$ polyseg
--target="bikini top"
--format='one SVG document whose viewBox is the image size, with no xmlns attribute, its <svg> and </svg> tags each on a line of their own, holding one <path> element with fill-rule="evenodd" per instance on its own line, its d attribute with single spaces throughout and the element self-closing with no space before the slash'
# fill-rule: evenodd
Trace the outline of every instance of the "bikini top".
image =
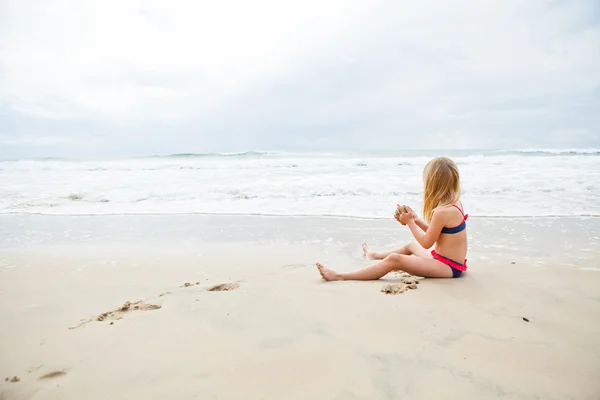
<svg viewBox="0 0 600 400">
<path fill-rule="evenodd" d="M 458 233 L 462 231 L 466 228 L 466 221 L 468 217 L 468 214 L 464 214 L 463 210 L 454 204 L 453 207 L 456 207 L 461 213 L 463 215 L 463 219 L 462 223 L 455 227 L 450 228 L 446 227 L 442 229 L 441 233 L 450 234 L 454 234 Z"/>
</svg>

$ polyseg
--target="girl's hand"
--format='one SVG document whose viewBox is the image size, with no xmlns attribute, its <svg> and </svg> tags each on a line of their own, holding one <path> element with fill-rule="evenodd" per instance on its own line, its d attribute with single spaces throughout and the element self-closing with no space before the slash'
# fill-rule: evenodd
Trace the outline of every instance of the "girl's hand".
<svg viewBox="0 0 600 400">
<path fill-rule="evenodd" d="M 414 220 L 417 220 L 419 217 L 418 216 L 411 207 L 407 206 L 405 206 L 408 211 L 412 214 Z"/>
<path fill-rule="evenodd" d="M 410 220 L 414 219 L 414 214 L 412 210 L 408 207 L 406 207 L 406 208 L 408 212 L 406 213 L 402 213 L 399 217 L 398 219 L 401 224 L 406 225 Z"/>
<path fill-rule="evenodd" d="M 405 210 L 405 206 L 397 204 L 397 208 L 395 212 L 394 217 L 401 225 L 406 225 L 400 221 L 400 217 L 404 211 Z"/>
</svg>

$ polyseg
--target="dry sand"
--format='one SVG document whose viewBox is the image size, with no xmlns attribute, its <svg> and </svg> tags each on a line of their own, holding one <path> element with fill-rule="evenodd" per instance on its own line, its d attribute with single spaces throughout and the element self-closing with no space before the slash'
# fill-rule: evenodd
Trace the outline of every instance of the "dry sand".
<svg viewBox="0 0 600 400">
<path fill-rule="evenodd" d="M 359 242 L 354 253 L 332 253 L 317 244 L 198 243 L 193 254 L 184 246 L 101 245 L 87 244 L 0 250 L 4 266 L 0 271 L 0 375 L 0 399 L 308 399 L 600 399 L 600 273 L 554 266 L 535 266 L 513 256 L 471 261 L 465 277 L 453 280 L 422 279 L 418 284 L 397 273 L 375 282 L 322 282 L 313 262 L 350 270 L 370 263 L 359 258 Z M 382 293 L 389 284 L 414 285 L 418 288 L 395 295 Z"/>
</svg>

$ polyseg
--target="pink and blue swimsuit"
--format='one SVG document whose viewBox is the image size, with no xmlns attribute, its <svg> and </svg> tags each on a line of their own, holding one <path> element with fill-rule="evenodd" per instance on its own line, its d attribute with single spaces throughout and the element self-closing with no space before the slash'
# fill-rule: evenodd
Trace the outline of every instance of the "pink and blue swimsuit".
<svg viewBox="0 0 600 400">
<path fill-rule="evenodd" d="M 461 276 L 463 272 L 467 269 L 467 262 L 466 258 L 462 264 L 450 259 L 440 255 L 434 250 L 432 250 L 431 254 L 434 259 L 439 261 L 447 265 L 451 268 L 453 274 L 453 278 L 457 278 Z M 450 234 L 454 234 L 458 233 L 462 231 L 466 228 L 466 221 L 468 217 L 468 214 L 464 214 L 463 210 L 457 206 L 454 205 L 461 213 L 463 215 L 463 219 L 462 223 L 455 227 L 450 228 L 446 227 L 442 229 L 441 233 Z"/>
</svg>

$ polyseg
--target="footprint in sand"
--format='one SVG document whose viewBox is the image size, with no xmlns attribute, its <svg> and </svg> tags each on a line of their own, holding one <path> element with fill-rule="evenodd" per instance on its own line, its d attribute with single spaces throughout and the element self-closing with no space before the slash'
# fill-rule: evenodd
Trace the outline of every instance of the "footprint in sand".
<svg viewBox="0 0 600 400">
<path fill-rule="evenodd" d="M 117 320 L 122 319 L 125 314 L 131 311 L 144 311 L 160 309 L 162 307 L 159 305 L 149 304 L 142 301 L 138 301 L 134 303 L 127 301 L 122 307 L 116 310 L 104 313 L 100 315 L 95 319 L 98 321 L 113 320 Z"/>
<path fill-rule="evenodd" d="M 233 282 L 231 283 L 225 283 L 214 286 L 209 288 L 208 291 L 231 291 L 236 289 L 240 286 L 237 282 Z"/>
<path fill-rule="evenodd" d="M 196 282 L 194 283 L 190 282 L 186 282 L 180 287 L 188 287 L 200 285 L 201 282 Z"/>
<path fill-rule="evenodd" d="M 63 376 L 64 376 L 68 373 L 65 371 L 55 371 L 48 373 L 38 378 L 38 380 L 44 380 L 51 379 Z"/>
<path fill-rule="evenodd" d="M 158 305 L 150 304 L 141 300 L 133 303 L 127 301 L 118 309 L 100 314 L 96 317 L 87 320 L 83 320 L 79 325 L 73 327 L 69 327 L 70 330 L 78 328 L 87 324 L 93 321 L 97 321 L 118 320 L 122 319 L 124 315 L 132 311 L 143 311 L 156 310 L 161 308 L 162 306 Z M 110 323 L 113 325 L 113 322 Z"/>
</svg>

